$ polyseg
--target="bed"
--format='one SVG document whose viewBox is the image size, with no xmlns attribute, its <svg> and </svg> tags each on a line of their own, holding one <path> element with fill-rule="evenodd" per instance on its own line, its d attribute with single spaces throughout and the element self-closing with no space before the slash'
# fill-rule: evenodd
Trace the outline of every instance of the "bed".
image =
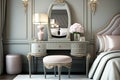
<svg viewBox="0 0 120 80">
<path fill-rule="evenodd" d="M 89 72 L 88 77 L 94 80 L 120 80 L 120 13 L 116 15 L 115 15 L 105 29 L 104 29 L 100 31 L 96 34 L 96 52 L 98 56 L 97 57 L 93 63 Z"/>
</svg>

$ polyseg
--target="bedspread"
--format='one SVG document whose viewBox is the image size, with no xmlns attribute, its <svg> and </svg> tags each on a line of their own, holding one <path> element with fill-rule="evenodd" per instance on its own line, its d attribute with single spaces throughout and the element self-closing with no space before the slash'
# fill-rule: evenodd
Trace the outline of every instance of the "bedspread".
<svg viewBox="0 0 120 80">
<path fill-rule="evenodd" d="M 98 55 L 98 56 L 95 60 L 89 72 L 88 77 L 94 80 L 120 80 L 120 50 L 116 50 L 116 51 L 103 52 L 99 54 L 101 55 Z"/>
</svg>

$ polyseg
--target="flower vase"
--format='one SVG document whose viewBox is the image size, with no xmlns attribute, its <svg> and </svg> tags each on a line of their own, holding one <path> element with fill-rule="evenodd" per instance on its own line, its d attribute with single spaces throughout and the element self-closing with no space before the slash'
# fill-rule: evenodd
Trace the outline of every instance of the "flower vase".
<svg viewBox="0 0 120 80">
<path fill-rule="evenodd" d="M 74 35 L 74 41 L 79 41 L 80 39 L 80 35 L 81 34 L 77 33 L 72 34 Z"/>
</svg>

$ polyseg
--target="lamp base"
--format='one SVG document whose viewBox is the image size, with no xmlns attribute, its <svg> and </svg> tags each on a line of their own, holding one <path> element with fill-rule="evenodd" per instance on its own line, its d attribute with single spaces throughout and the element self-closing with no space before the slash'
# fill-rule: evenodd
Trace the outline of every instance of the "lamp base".
<svg viewBox="0 0 120 80">
<path fill-rule="evenodd" d="M 40 31 L 38 33 L 38 39 L 42 41 L 43 41 L 44 36 L 44 32 Z"/>
</svg>

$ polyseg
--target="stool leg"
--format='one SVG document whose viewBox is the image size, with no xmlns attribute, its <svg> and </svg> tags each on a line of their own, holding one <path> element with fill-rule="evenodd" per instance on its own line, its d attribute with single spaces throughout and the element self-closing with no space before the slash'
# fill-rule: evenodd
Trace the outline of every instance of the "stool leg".
<svg viewBox="0 0 120 80">
<path fill-rule="evenodd" d="M 56 66 L 54 66 L 54 74 L 56 78 Z"/>
<path fill-rule="evenodd" d="M 29 76 L 31 79 L 31 61 L 29 61 Z"/>
<path fill-rule="evenodd" d="M 44 74 L 46 80 L 46 69 L 44 65 L 43 64 Z"/>
<path fill-rule="evenodd" d="M 61 80 L 61 66 L 58 66 L 58 70 L 59 80 Z"/>
<path fill-rule="evenodd" d="M 70 78 L 71 67 L 70 69 L 69 67 L 68 72 L 68 77 Z"/>
</svg>

